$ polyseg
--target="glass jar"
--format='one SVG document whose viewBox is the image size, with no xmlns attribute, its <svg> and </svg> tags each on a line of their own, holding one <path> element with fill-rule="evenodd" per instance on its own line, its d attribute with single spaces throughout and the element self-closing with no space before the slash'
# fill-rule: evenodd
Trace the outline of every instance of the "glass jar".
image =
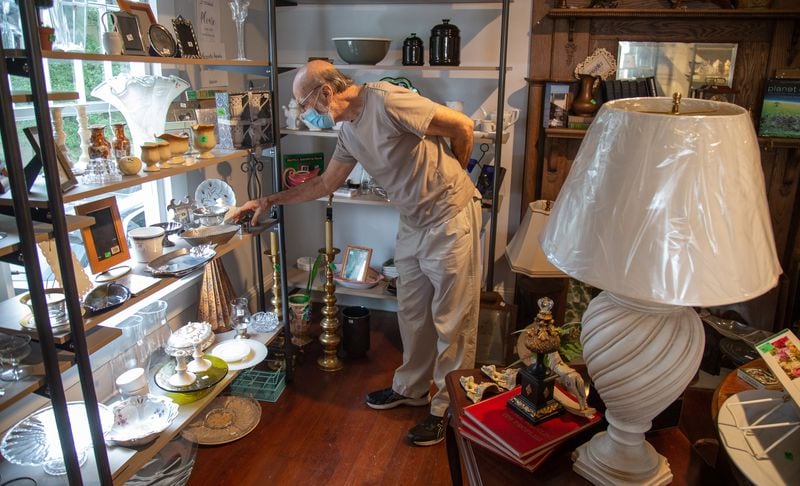
<svg viewBox="0 0 800 486">
<path fill-rule="evenodd" d="M 99 158 L 108 159 L 111 157 L 111 143 L 106 139 L 104 131 L 106 126 L 101 124 L 89 126 L 90 130 L 89 159 L 95 159 Z"/>
<path fill-rule="evenodd" d="M 430 66 L 458 66 L 460 63 L 460 32 L 458 27 L 449 23 L 449 19 L 443 19 L 443 23 L 435 26 L 431 31 L 430 43 L 429 62 Z"/>
<path fill-rule="evenodd" d="M 123 157 L 130 156 L 131 154 L 131 141 L 126 137 L 124 129 L 126 125 L 125 123 L 116 123 L 111 125 L 115 136 L 112 143 L 112 152 L 114 159 L 118 160 Z"/>
<path fill-rule="evenodd" d="M 411 33 L 411 35 L 404 40 L 402 54 L 402 64 L 408 66 L 419 66 L 424 64 L 424 56 L 423 52 L 424 48 L 422 38 L 417 37 L 415 33 Z"/>
</svg>

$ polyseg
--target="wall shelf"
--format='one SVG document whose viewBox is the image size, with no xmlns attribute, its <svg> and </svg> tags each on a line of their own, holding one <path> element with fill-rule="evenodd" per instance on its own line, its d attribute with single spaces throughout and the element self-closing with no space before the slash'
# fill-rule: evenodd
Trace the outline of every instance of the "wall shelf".
<svg viewBox="0 0 800 486">
<path fill-rule="evenodd" d="M 360 195 L 361 194 L 351 197 L 347 197 L 334 195 L 333 204 L 351 204 L 360 205 L 383 206 L 392 207 L 391 202 L 372 194 Z M 326 203 L 328 202 L 328 196 L 320 197 L 315 201 Z"/>
<path fill-rule="evenodd" d="M 79 93 L 75 92 L 54 92 L 46 94 L 49 101 L 71 101 L 79 99 Z M 27 92 L 17 92 L 12 94 L 12 102 L 17 103 L 24 103 L 33 102 L 33 97 L 31 93 Z"/>
<path fill-rule="evenodd" d="M 285 128 L 280 128 L 280 135 L 289 135 L 315 137 L 330 138 L 338 138 L 338 131 L 334 130 L 306 130 L 304 129 L 296 130 Z M 495 139 L 495 134 L 479 131 L 475 131 L 473 143 L 484 143 L 493 144 Z M 503 133 L 503 143 L 505 144 L 508 140 L 510 136 L 510 132 L 507 131 Z"/>
<path fill-rule="evenodd" d="M 340 286 L 336 286 L 335 295 L 344 295 L 381 300 L 396 301 L 396 296 L 388 293 L 386 289 L 388 282 L 382 280 L 378 285 L 370 289 L 353 289 Z M 298 288 L 305 289 L 308 280 L 309 272 L 293 267 L 287 271 L 287 280 L 290 288 Z M 312 284 L 312 290 L 316 292 L 324 292 L 323 286 L 318 277 Z"/>
<path fill-rule="evenodd" d="M 499 66 L 430 66 L 426 65 L 420 66 L 390 65 L 379 64 L 373 65 L 347 64 L 333 64 L 339 70 L 356 70 L 379 71 L 462 71 L 485 72 L 499 72 Z M 303 62 L 301 63 L 281 63 L 279 69 L 285 68 L 289 70 L 302 67 L 307 63 Z M 513 67 L 507 67 L 506 72 L 511 71 Z"/>
<path fill-rule="evenodd" d="M 652 17 L 667 18 L 696 18 L 741 19 L 745 20 L 760 19 L 775 19 L 800 18 L 800 10 L 796 9 L 682 9 L 678 8 L 672 9 L 634 9 L 616 8 L 612 9 L 604 8 L 554 8 L 549 11 L 547 15 L 554 18 L 635 18 L 639 17 L 644 18 Z"/>
<path fill-rule="evenodd" d="M 0 214 L 0 231 L 4 232 L 8 235 L 0 240 L 0 257 L 14 253 L 20 250 L 20 240 L 17 231 L 16 219 L 12 216 Z M 67 226 L 69 231 L 88 227 L 94 224 L 94 218 L 86 216 L 67 215 Z M 52 225 L 40 222 L 33 222 L 35 238 L 37 243 L 49 240 L 53 237 Z"/>
<path fill-rule="evenodd" d="M 139 185 L 143 183 L 171 177 L 179 174 L 214 166 L 230 160 L 244 157 L 249 153 L 245 150 L 231 150 L 213 149 L 213 153 L 216 157 L 207 159 L 194 159 L 197 161 L 190 165 L 172 166 L 153 172 L 142 172 L 133 176 L 122 176 L 122 180 L 105 184 L 80 184 L 62 195 L 65 203 L 77 201 L 91 197 L 105 194 L 122 189 Z M 29 194 L 30 205 L 34 207 L 48 207 L 48 199 L 43 183 L 40 178 L 34 185 Z M 10 191 L 0 196 L 0 205 L 10 206 L 12 202 Z"/>
</svg>

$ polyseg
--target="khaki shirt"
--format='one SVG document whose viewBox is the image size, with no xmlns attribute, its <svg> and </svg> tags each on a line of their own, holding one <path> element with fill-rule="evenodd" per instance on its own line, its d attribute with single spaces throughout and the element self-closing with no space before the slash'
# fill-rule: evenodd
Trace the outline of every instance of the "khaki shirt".
<svg viewBox="0 0 800 486">
<path fill-rule="evenodd" d="M 378 184 L 385 189 L 391 202 L 398 208 L 403 222 L 413 227 L 423 228 L 441 223 L 455 216 L 475 195 L 476 189 L 443 137 L 425 135 L 438 104 L 406 89 L 386 82 L 377 82 L 365 84 L 363 111 L 354 121 L 343 123 L 332 159 L 353 164 L 359 162 Z"/>
</svg>

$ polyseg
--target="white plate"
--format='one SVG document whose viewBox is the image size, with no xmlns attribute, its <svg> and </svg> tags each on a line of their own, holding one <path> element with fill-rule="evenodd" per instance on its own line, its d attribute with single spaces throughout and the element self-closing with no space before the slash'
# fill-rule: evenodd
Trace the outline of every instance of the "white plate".
<svg viewBox="0 0 800 486">
<path fill-rule="evenodd" d="M 245 359 L 236 362 L 228 363 L 228 369 L 234 371 L 249 368 L 261 362 L 267 357 L 268 351 L 265 345 L 257 341 L 249 339 L 239 341 L 249 344 L 250 351 Z M 232 340 L 227 340 L 219 343 L 207 350 L 205 353 L 222 358 L 215 352 L 217 348 Z"/>
<path fill-rule="evenodd" d="M 213 354 L 230 364 L 243 360 L 251 354 L 251 347 L 243 340 L 238 340 L 234 339 L 220 343 L 215 348 Z"/>
<path fill-rule="evenodd" d="M 197 186 L 195 193 L 195 199 L 198 204 L 202 206 L 211 206 L 217 204 L 221 204 L 227 206 L 236 206 L 236 197 L 234 191 L 230 185 L 219 179 L 206 179 Z"/>
<path fill-rule="evenodd" d="M 752 446 L 757 449 L 766 447 L 788 431 L 788 428 L 769 428 L 753 430 L 749 435 L 739 427 L 752 423 L 782 400 L 783 392 L 772 390 L 747 390 L 733 395 L 726 400 L 718 414 L 717 424 L 726 452 L 740 471 L 754 484 L 797 484 L 797 479 L 800 475 L 800 462 L 786 457 L 785 452 L 800 450 L 800 431 L 795 431 L 768 453 L 766 459 L 757 459 L 752 452 Z M 799 415 L 789 400 L 765 420 L 764 424 L 796 421 Z M 766 399 L 767 398 L 779 399 L 778 402 L 741 405 L 736 403 L 742 401 Z"/>
</svg>

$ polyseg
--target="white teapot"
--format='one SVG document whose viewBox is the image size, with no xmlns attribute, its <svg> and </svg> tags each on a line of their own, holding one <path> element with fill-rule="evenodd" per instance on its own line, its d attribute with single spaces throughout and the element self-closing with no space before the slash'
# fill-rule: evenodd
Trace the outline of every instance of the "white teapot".
<svg viewBox="0 0 800 486">
<path fill-rule="evenodd" d="M 294 130 L 301 128 L 300 107 L 296 100 L 292 98 L 289 103 L 288 108 L 284 105 L 282 108 L 284 112 L 286 119 L 286 128 Z"/>
</svg>

